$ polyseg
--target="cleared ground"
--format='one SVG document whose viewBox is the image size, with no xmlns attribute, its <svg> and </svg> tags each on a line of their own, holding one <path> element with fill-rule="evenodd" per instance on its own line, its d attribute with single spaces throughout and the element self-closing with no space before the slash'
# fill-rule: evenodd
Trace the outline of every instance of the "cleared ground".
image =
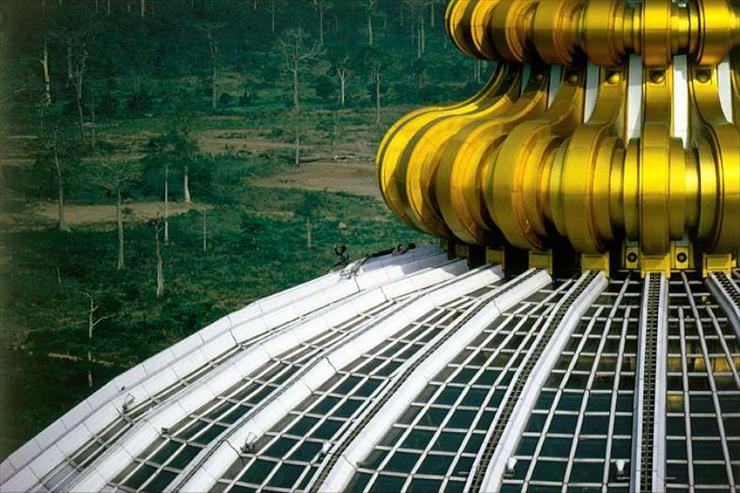
<svg viewBox="0 0 740 493">
<path fill-rule="evenodd" d="M 65 220 L 70 227 L 83 226 L 98 224 L 108 224 L 112 226 L 115 220 L 115 204 L 90 205 L 68 204 L 65 208 Z M 2 214 L 4 223 L 18 227 L 43 227 L 56 224 L 58 217 L 58 211 L 57 204 L 44 202 L 26 208 L 13 214 Z M 146 221 L 164 213 L 164 204 L 160 202 L 135 202 L 124 204 L 125 210 L 125 221 L 130 222 Z M 168 213 L 172 216 L 185 213 L 191 210 L 201 210 L 211 206 L 195 203 L 188 204 L 180 203 L 170 203 Z"/>
<path fill-rule="evenodd" d="M 308 164 L 304 164 L 297 168 L 268 177 L 258 178 L 251 181 L 253 185 L 265 187 L 280 188 L 299 188 L 318 191 L 343 192 L 373 197 L 382 201 L 382 197 L 376 182 L 374 165 L 365 163 L 343 163 L 328 161 L 318 161 Z"/>
</svg>

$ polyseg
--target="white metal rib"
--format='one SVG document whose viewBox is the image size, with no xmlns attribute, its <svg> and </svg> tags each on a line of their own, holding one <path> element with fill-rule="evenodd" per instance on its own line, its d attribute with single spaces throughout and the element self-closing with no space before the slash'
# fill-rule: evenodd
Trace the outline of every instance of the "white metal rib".
<svg viewBox="0 0 740 493">
<path fill-rule="evenodd" d="M 241 448 L 245 442 L 253 442 L 307 396 L 366 350 L 402 329 L 412 322 L 440 305 L 447 303 L 503 277 L 500 267 L 492 268 L 486 267 L 472 272 L 463 278 L 424 295 L 355 338 L 324 356 L 301 376 L 299 381 L 294 381 L 270 404 L 252 413 L 226 441 L 230 446 L 225 443 L 221 445 L 183 485 L 180 489 L 184 491 L 199 491 L 210 488 L 237 457 L 234 452 L 234 448 Z"/>
<path fill-rule="evenodd" d="M 687 467 L 689 487 L 689 492 L 694 493 L 694 483 L 692 433 L 690 407 L 690 400 L 686 342 L 684 308 L 679 306 L 679 326 L 680 340 L 682 381 L 683 392 L 682 390 L 685 431 L 685 442 L 687 458 Z"/>
<path fill-rule="evenodd" d="M 630 284 L 630 275 L 624 281 L 616 299 L 609 312 L 594 360 L 591 369 L 579 412 L 579 416 L 574 435 L 573 443 L 569 452 L 568 460 L 563 481 L 562 493 L 566 492 L 573 464 L 583 422 L 591 390 L 603 353 L 611 328 L 613 320 L 620 305 Z M 574 356 L 570 369 L 576 364 L 578 355 L 582 349 L 579 347 L 578 351 Z M 584 333 L 583 339 L 580 343 L 585 344 L 588 335 Z M 593 315 L 593 322 L 597 319 L 599 313 Z M 592 324 L 589 324 L 588 331 L 591 331 Z M 610 411 L 610 413 L 610 420 L 614 417 Z M 611 426 L 608 432 L 611 435 Z M 609 463 L 608 459 L 604 462 Z"/>
<path fill-rule="evenodd" d="M 642 71 L 643 65 L 641 56 L 633 54 L 629 56 L 628 75 L 627 112 L 627 131 L 626 140 L 639 139 L 641 135 L 642 119 L 642 100 L 643 96 L 642 77 Z"/>
<path fill-rule="evenodd" d="M 550 426 L 563 393 L 563 387 L 565 383 L 572 374 L 572 372 L 593 328 L 597 322 L 597 318 L 604 309 L 600 307 L 589 322 L 568 366 L 563 376 L 554 398 L 553 403 L 547 413 L 547 416 L 533 453 L 532 458 L 526 473 L 522 487 L 522 491 L 527 491 L 536 465 L 541 455 L 543 445 L 548 434 L 547 431 Z M 589 383 L 584 390 L 581 408 L 578 414 L 572 449 L 574 454 L 580 428 L 584 417 L 585 407 L 588 400 L 588 390 L 593 377 L 593 372 L 589 377 Z M 563 482 L 566 483 L 570 470 L 572 458 L 568 461 Z M 597 358 L 594 358 L 594 364 L 597 364 Z M 600 342 L 606 339 L 603 335 Z"/>
<path fill-rule="evenodd" d="M 562 350 L 581 317 L 588 307 L 608 285 L 608 281 L 602 273 L 595 274 L 587 286 L 582 286 L 593 273 L 585 272 L 570 292 L 582 291 L 567 309 L 541 356 L 534 365 L 502 434 L 487 468 L 481 484 L 480 491 L 499 491 L 507 460 L 515 451 L 540 391 Z M 498 418 L 498 414 L 485 438 L 486 443 L 490 440 L 490 434 Z M 564 308 L 564 303 L 568 300 L 567 296 L 558 304 Z M 510 386 L 503 401 L 509 398 L 511 390 Z M 556 316 L 559 309 L 557 306 L 550 317 Z M 476 467 L 480 467 L 480 454 L 476 461 Z M 519 371 L 513 379 L 522 378 Z M 469 478 L 469 484 L 475 475 Z"/>
<path fill-rule="evenodd" d="M 560 88 L 562 80 L 562 66 L 558 65 L 552 65 L 550 68 L 550 75 L 548 87 L 548 96 L 547 105 L 549 108 L 552 104 Z"/>
<path fill-rule="evenodd" d="M 136 387 L 147 381 L 158 380 L 162 384 L 161 373 L 170 371 L 173 366 L 180 363 L 186 368 L 190 361 L 194 361 L 193 354 L 209 344 L 216 344 L 216 339 L 239 325 L 270 315 L 286 306 L 312 297 L 316 298 L 342 284 L 354 284 L 360 287 L 368 286 L 427 267 L 431 261 L 439 264 L 444 258 L 437 247 L 427 247 L 413 250 L 402 256 L 387 255 L 369 260 L 360 266 L 357 277 L 349 280 L 342 280 L 339 273 L 334 272 L 260 300 L 228 315 L 118 376 L 52 424 L 2 462 L 0 468 L 3 472 L 0 484 L 5 489 L 29 490 L 43 480 L 45 475 L 62 464 L 96 433 L 101 431 L 119 414 L 121 406 Z M 320 308 L 321 304 L 301 302 L 309 311 Z M 146 398 L 149 392 L 145 392 L 141 397 Z"/>
<path fill-rule="evenodd" d="M 237 381 L 270 359 L 328 328 L 332 322 L 341 323 L 355 315 L 360 307 L 370 308 L 393 297 L 427 285 L 432 285 L 446 278 L 453 278 L 465 269 L 463 262 L 449 262 L 440 268 L 427 270 L 428 264 L 433 265 L 443 258 L 435 256 L 420 261 L 417 267 L 424 267 L 419 272 L 376 288 L 364 291 L 357 288 L 345 293 L 346 299 L 337 304 L 315 312 L 310 316 L 280 328 L 280 322 L 288 317 L 262 321 L 247 331 L 243 331 L 244 335 L 262 331 L 266 334 L 263 339 L 234 354 L 230 359 L 154 408 L 89 467 L 71 481 L 71 488 L 82 488 L 85 492 L 101 488 L 113 477 L 158 436 L 161 429 L 170 427 Z M 379 272 L 379 280 L 388 278 L 388 273 Z M 396 266 L 396 275 L 404 274 Z M 278 329 L 271 333 L 270 325 Z M 232 343 L 240 337 L 234 336 Z"/>
<path fill-rule="evenodd" d="M 740 344 L 740 305 L 733 301 L 731 294 L 722 284 L 719 276 L 724 276 L 731 289 L 740 294 L 740 289 L 731 277 L 721 273 L 714 273 L 713 271 L 705 281 L 706 286 L 717 301 L 720 307 L 726 315 L 730 324 L 735 332 L 736 339 Z"/>
<path fill-rule="evenodd" d="M 686 275 L 682 272 L 681 277 L 691 309 L 698 335 L 699 342 L 702 349 L 702 354 L 710 387 L 721 444 L 729 487 L 730 491 L 735 490 L 735 479 L 724 424 L 722 418 L 722 412 L 718 397 L 716 382 L 714 376 L 712 363 L 710 359 L 700 314 L 694 298 Z"/>
<path fill-rule="evenodd" d="M 608 483 L 611 464 L 611 451 L 614 438 L 614 428 L 616 417 L 616 409 L 622 372 L 627 336 L 631 315 L 631 307 L 627 307 L 625 311 L 624 318 L 622 322 L 621 335 L 616 366 L 615 378 L 612 389 L 612 396 L 610 404 L 608 431 L 605 454 L 605 460 L 602 478 L 602 493 L 608 493 Z"/>
<path fill-rule="evenodd" d="M 494 297 L 456 333 L 444 343 L 416 369 L 408 377 L 401 386 L 384 404 L 341 455 L 323 483 L 317 486 L 320 491 L 330 492 L 343 490 L 347 487 L 359 464 L 369 453 L 416 396 L 437 373 L 480 333 L 483 328 L 489 325 L 500 316 L 502 312 L 551 282 L 550 276 L 543 270 L 521 282 L 516 278 L 499 289 L 503 290 L 512 289 Z"/>
<path fill-rule="evenodd" d="M 339 347 L 358 333 L 373 326 L 422 296 L 428 291 L 435 289 L 455 281 L 454 277 L 433 285 L 428 283 L 424 284 L 412 281 L 412 276 L 404 280 L 405 284 L 414 285 L 418 288 L 418 293 L 405 298 L 403 302 L 398 305 L 377 314 L 357 327 L 350 333 L 341 338 L 332 340 L 330 344 L 312 356 L 312 360 L 306 366 L 310 366 L 323 359 L 323 355 L 334 348 Z M 218 439 L 213 442 L 191 461 L 171 484 L 167 490 L 179 490 L 183 484 L 187 483 L 199 467 L 214 453 L 214 449 L 228 440 L 230 436 L 234 433 L 252 416 L 250 412 L 242 418 L 231 425 Z M 293 384 L 293 380 L 287 380 L 260 405 L 263 405 L 274 396 L 279 394 Z M 465 260 L 458 260 L 454 262 L 464 265 Z"/>
<path fill-rule="evenodd" d="M 588 122 L 593 114 L 596 106 L 601 72 L 601 68 L 597 65 L 589 61 L 587 65 L 586 86 L 584 101 L 584 114 L 583 121 Z"/>
<path fill-rule="evenodd" d="M 688 81 L 688 63 L 686 55 L 676 55 L 673 59 L 673 86 L 672 109 L 672 118 L 673 124 L 672 133 L 672 137 L 681 139 L 685 149 L 688 144 L 689 122 L 689 104 Z"/>
<path fill-rule="evenodd" d="M 519 356 L 525 354 L 540 329 L 541 325 L 554 306 L 546 307 L 568 284 L 564 284 L 557 288 L 544 299 L 532 305 L 528 305 L 529 310 L 545 307 L 541 316 L 536 318 L 526 334 L 514 351 L 509 357 L 505 365 L 491 384 L 488 392 L 483 402 L 490 402 L 493 395 L 509 373 L 515 361 L 519 361 Z M 508 334 L 496 348 L 492 350 L 478 372 L 479 373 L 492 366 L 493 362 L 502 354 L 502 349 L 507 348 L 509 343 L 519 332 L 521 328 L 530 318 L 526 315 L 522 316 L 523 307 L 515 312 L 509 311 L 506 319 L 497 325 L 497 331 L 492 333 L 489 339 L 482 346 L 486 344 L 498 334 L 501 329 L 507 330 Z M 469 428 L 459 449 L 464 450 L 474 431 Z M 477 353 L 472 353 L 465 362 L 461 364 L 458 371 L 474 358 Z M 476 414 L 475 423 L 481 418 L 485 408 L 481 407 Z M 453 461 L 449 470 L 453 470 L 461 457 L 457 456 Z M 515 317 L 520 319 L 512 328 L 508 325 Z M 442 484 L 441 490 L 445 490 L 448 478 Z M 441 386 L 435 394 L 443 392 Z M 417 418 L 422 417 L 420 413 Z"/>
<path fill-rule="evenodd" d="M 729 57 L 729 55 L 717 66 L 718 87 L 720 104 L 725 117 L 728 122 L 733 122 L 732 79 L 732 70 Z"/>
<path fill-rule="evenodd" d="M 638 336 L 638 355 L 633 413 L 633 428 L 630 485 L 631 491 L 639 491 L 643 473 L 652 477 L 652 491 L 665 491 L 666 444 L 665 439 L 666 434 L 667 348 L 668 284 L 665 274 L 650 273 L 645 277 L 640 318 L 640 326 Z M 647 323 L 652 316 L 657 318 L 655 357 L 655 368 L 647 368 L 646 357 L 647 331 Z M 653 430 L 653 443 L 647 444 L 642 443 L 643 422 L 645 414 L 645 406 L 653 406 L 652 426 Z M 645 402 L 644 392 L 651 390 L 645 384 L 645 372 L 655 372 L 654 398 L 652 403 Z M 649 312 L 653 300 L 649 297 L 651 282 L 659 282 L 658 299 L 654 314 Z M 652 454 L 652 471 L 643 471 L 641 463 L 643 454 Z"/>
</svg>

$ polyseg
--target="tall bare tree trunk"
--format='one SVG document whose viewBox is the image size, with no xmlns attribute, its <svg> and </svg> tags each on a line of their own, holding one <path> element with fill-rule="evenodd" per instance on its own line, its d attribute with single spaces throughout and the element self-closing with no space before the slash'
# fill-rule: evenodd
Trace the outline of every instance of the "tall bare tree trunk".
<svg viewBox="0 0 740 493">
<path fill-rule="evenodd" d="M 54 153 L 54 161 L 56 170 L 58 191 L 58 228 L 60 231 L 67 232 L 71 230 L 65 221 L 64 198 L 64 191 L 61 164 L 58 153 L 57 143 L 56 141 L 57 137 L 55 132 L 54 139 L 54 143 L 53 147 Z"/>
<path fill-rule="evenodd" d="M 88 367 L 87 372 L 88 388 L 92 388 L 93 386 L 92 360 L 92 354 L 90 349 L 88 349 L 87 354 L 88 363 L 87 365 Z"/>
<path fill-rule="evenodd" d="M 433 30 L 436 26 L 436 4 L 437 4 L 436 0 L 432 0 L 430 4 L 430 26 Z"/>
<path fill-rule="evenodd" d="M 336 145 L 338 125 L 338 112 L 334 110 L 332 117 L 332 124 L 331 147 L 331 154 L 334 158 L 336 155 Z"/>
<path fill-rule="evenodd" d="M 183 198 L 185 203 L 187 204 L 191 203 L 191 196 L 189 188 L 189 167 L 185 164 L 183 174 Z"/>
<path fill-rule="evenodd" d="M 341 106 L 344 107 L 346 102 L 346 76 L 341 78 Z"/>
<path fill-rule="evenodd" d="M 160 298 L 164 293 L 165 285 L 163 268 L 163 264 L 161 252 L 161 248 L 159 236 L 159 226 L 155 224 L 155 236 L 156 258 L 157 265 L 156 266 L 157 271 L 156 284 L 157 282 L 156 293 L 157 298 Z"/>
<path fill-rule="evenodd" d="M 208 28 L 207 34 L 212 65 L 212 95 L 212 108 L 214 111 L 217 107 L 217 89 L 218 55 L 218 47 L 214 38 L 212 30 Z"/>
<path fill-rule="evenodd" d="M 79 119 L 80 137 L 82 143 L 84 144 L 85 139 L 84 130 L 84 117 L 81 98 L 81 86 L 77 91 L 77 95 L 76 100 L 78 112 Z"/>
<path fill-rule="evenodd" d="M 298 55 L 296 54 L 294 65 L 292 70 L 293 80 L 293 101 L 295 110 L 297 113 L 300 109 L 299 94 L 299 74 Z"/>
<path fill-rule="evenodd" d="M 207 38 L 212 67 L 211 82 L 211 101 L 212 109 L 215 110 L 218 104 L 218 80 L 219 58 L 219 50 L 217 42 L 214 36 L 214 32 L 220 28 L 218 25 L 210 24 L 204 24 L 201 28 L 205 33 Z"/>
<path fill-rule="evenodd" d="M 88 314 L 88 341 L 87 362 L 88 372 L 87 370 L 88 383 L 88 387 L 92 388 L 93 384 L 92 365 L 92 353 L 91 349 L 94 327 L 95 326 L 94 319 L 94 314 L 95 310 L 94 301 L 90 295 L 90 306 Z"/>
<path fill-rule="evenodd" d="M 111 14 L 111 0 L 107 0 L 107 16 L 110 16 Z"/>
<path fill-rule="evenodd" d="M 203 252 L 207 252 L 207 209 L 203 209 L 202 226 L 202 248 Z"/>
<path fill-rule="evenodd" d="M 380 125 L 381 113 L 381 93 L 380 89 L 381 77 L 380 69 L 378 68 L 375 75 L 375 79 L 376 113 L 376 125 Z"/>
<path fill-rule="evenodd" d="M 146 0 L 140 0 L 140 14 L 143 19 L 145 17 L 146 9 Z"/>
<path fill-rule="evenodd" d="M 418 50 L 417 33 L 416 18 L 411 11 L 410 15 L 411 19 L 410 24 L 410 32 L 411 36 L 410 37 L 411 47 Z"/>
<path fill-rule="evenodd" d="M 296 166 L 300 165 L 300 143 L 301 145 L 300 136 L 300 132 L 298 123 L 296 123 L 295 130 L 294 153 L 294 163 Z"/>
<path fill-rule="evenodd" d="M 373 46 L 374 42 L 373 30 L 372 13 L 373 12 L 368 12 L 367 24 L 368 30 L 368 46 Z"/>
<path fill-rule="evenodd" d="M 122 199 L 120 185 L 116 191 L 116 219 L 117 225 L 118 247 L 117 270 L 124 270 L 125 265 L 124 247 L 125 243 L 123 222 Z"/>
<path fill-rule="evenodd" d="M 272 0 L 271 5 L 271 20 L 272 34 L 274 35 L 276 32 L 276 4 L 275 0 Z"/>
<path fill-rule="evenodd" d="M 164 242 L 169 244 L 169 230 L 168 226 L 169 208 L 169 197 L 168 174 L 168 165 L 165 165 L 164 172 Z"/>
<path fill-rule="evenodd" d="M 47 107 L 51 105 L 52 101 L 50 86 L 49 64 L 48 55 L 48 46 L 46 41 L 44 41 L 43 54 L 43 58 L 39 61 L 42 67 L 44 87 L 44 93 L 42 99 L 42 104 Z"/>
<path fill-rule="evenodd" d="M 85 143 L 83 104 L 82 103 L 84 76 L 87 68 L 86 62 L 88 55 L 87 49 L 83 46 L 79 55 L 79 59 L 72 66 L 72 84 L 75 90 L 76 103 L 79 117 L 80 137 L 82 143 Z M 71 52 L 68 53 L 71 57 Z"/>
<path fill-rule="evenodd" d="M 307 249 L 308 253 L 310 253 L 312 248 L 312 238 L 311 223 L 310 218 L 306 217 L 306 235 Z"/>
<path fill-rule="evenodd" d="M 99 307 L 95 303 L 94 297 L 88 293 L 84 293 L 89 300 L 88 321 L 88 340 L 87 363 L 87 368 L 88 386 L 93 387 L 93 381 L 92 366 L 93 362 L 92 351 L 92 342 L 94 331 L 97 325 L 109 317 L 107 316 L 97 317 L 96 319 L 95 313 Z"/>
<path fill-rule="evenodd" d="M 337 73 L 340 83 L 340 102 L 342 107 L 346 106 L 345 105 L 346 97 L 346 81 L 347 73 L 345 69 L 341 69 L 337 68 Z"/>
<path fill-rule="evenodd" d="M 422 40 L 423 26 L 423 22 L 422 20 L 421 25 L 418 29 L 418 34 L 416 38 L 416 43 L 417 59 L 421 59 L 422 57 Z"/>
<path fill-rule="evenodd" d="M 90 90 L 91 94 L 91 105 L 90 109 L 91 121 L 92 126 L 91 127 L 91 143 L 93 154 L 95 154 L 97 149 L 96 148 L 96 132 L 97 130 L 96 125 L 95 102 L 94 96 Z"/>
<path fill-rule="evenodd" d="M 73 77 L 72 60 L 72 48 L 70 44 L 67 44 L 67 75 L 68 81 L 72 81 Z"/>
<path fill-rule="evenodd" d="M 212 108 L 214 111 L 217 107 L 217 67 L 216 62 L 214 59 L 212 69 Z"/>
<path fill-rule="evenodd" d="M 133 86 L 134 94 L 135 94 L 137 98 L 139 98 L 141 94 L 141 76 L 132 69 L 131 70 L 131 75 L 133 82 Z"/>
<path fill-rule="evenodd" d="M 323 5 L 319 5 L 318 7 L 319 15 L 319 33 L 320 35 L 319 40 L 320 46 L 324 46 L 324 14 Z"/>
</svg>

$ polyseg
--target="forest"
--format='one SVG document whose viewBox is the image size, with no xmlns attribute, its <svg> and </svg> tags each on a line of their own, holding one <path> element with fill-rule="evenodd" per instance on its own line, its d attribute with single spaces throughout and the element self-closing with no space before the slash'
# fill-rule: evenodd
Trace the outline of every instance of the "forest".
<svg viewBox="0 0 740 493">
<path fill-rule="evenodd" d="M 333 247 L 345 244 L 352 260 L 403 243 L 427 244 L 432 239 L 399 223 L 385 207 L 375 184 L 373 159 L 380 138 L 394 121 L 414 107 L 464 99 L 480 89 L 491 67 L 461 55 L 445 35 L 443 0 L 3 0 L 0 4 L 0 296 L 0 460 L 111 377 L 230 312 L 254 300 L 323 274 L 342 262 Z"/>
</svg>

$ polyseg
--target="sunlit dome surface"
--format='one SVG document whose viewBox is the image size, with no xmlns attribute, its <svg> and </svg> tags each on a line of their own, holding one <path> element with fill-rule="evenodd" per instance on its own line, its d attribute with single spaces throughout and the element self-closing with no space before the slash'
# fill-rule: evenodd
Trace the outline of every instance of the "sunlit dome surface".
<svg viewBox="0 0 740 493">
<path fill-rule="evenodd" d="M 594 271 L 555 281 L 545 270 L 532 269 L 518 276 L 505 276 L 499 266 L 468 267 L 465 260 L 450 259 L 436 247 L 424 247 L 401 254 L 372 258 L 242 308 L 118 377 L 58 420 L 2 463 L 2 491 L 148 491 L 171 490 L 196 491 L 436 491 L 515 491 L 676 490 L 734 489 L 740 469 L 740 360 L 738 304 L 740 273 L 712 275 L 705 281 L 687 274 L 607 277 Z"/>
</svg>

